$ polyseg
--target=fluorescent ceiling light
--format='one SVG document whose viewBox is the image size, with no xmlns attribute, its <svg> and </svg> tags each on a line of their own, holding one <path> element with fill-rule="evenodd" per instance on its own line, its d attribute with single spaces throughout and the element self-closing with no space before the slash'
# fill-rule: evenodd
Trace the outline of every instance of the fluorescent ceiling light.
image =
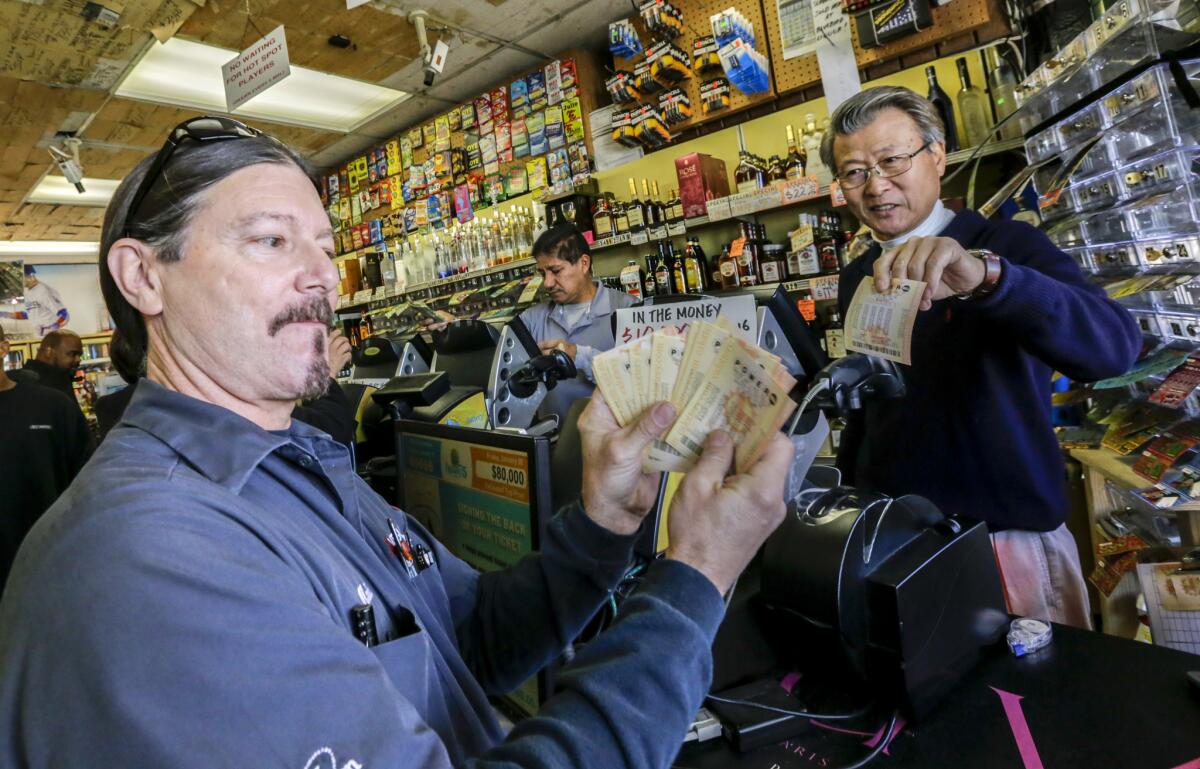
<svg viewBox="0 0 1200 769">
<path fill-rule="evenodd" d="M 0 241 L 0 257 L 9 256 L 31 256 L 51 254 L 70 255 L 97 255 L 99 251 L 99 243 L 82 241 Z"/>
<path fill-rule="evenodd" d="M 106 206 L 120 183 L 118 180 L 113 180 L 85 177 L 82 181 L 86 192 L 80 193 L 64 176 L 54 175 L 46 175 L 30 194 L 27 203 L 100 207 Z"/>
<path fill-rule="evenodd" d="M 347 133 L 411 97 L 409 93 L 292 65 L 290 75 L 236 109 L 232 115 Z M 239 52 L 173 37 L 164 44 L 155 42 L 116 89 L 117 96 L 196 109 L 208 113 L 227 114 L 221 67 Z"/>
</svg>

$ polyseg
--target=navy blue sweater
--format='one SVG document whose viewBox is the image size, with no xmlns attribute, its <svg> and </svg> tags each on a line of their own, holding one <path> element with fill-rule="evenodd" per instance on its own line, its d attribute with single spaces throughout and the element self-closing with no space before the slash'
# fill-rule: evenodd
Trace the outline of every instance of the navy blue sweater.
<svg viewBox="0 0 1200 769">
<path fill-rule="evenodd" d="M 837 459 L 846 483 L 894 495 L 912 493 L 927 497 L 947 513 L 988 522 L 990 530 L 1017 529 L 1049 531 L 1063 523 L 1066 513 L 1064 461 L 1052 429 L 1050 383 L 1052 369 L 1084 382 L 1122 374 L 1134 363 L 1142 336 L 1127 311 L 1086 280 L 1072 260 L 1030 224 L 1013 221 L 990 221 L 969 210 L 958 213 L 943 234 L 970 248 L 987 248 L 1006 260 L 1000 285 L 993 295 L 977 300 L 943 299 L 918 316 L 913 333 L 911 366 L 906 368 L 908 391 L 904 398 L 872 404 L 849 418 Z M 881 250 L 877 244 L 843 270 L 838 295 L 843 315 L 862 278 L 870 275 Z"/>
</svg>

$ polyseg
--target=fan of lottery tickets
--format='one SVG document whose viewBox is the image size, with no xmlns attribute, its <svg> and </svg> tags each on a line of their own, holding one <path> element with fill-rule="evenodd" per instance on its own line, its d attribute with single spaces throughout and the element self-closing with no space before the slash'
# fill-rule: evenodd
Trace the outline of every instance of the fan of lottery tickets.
<svg viewBox="0 0 1200 769">
<path fill-rule="evenodd" d="M 668 432 L 650 446 L 642 466 L 647 471 L 687 471 L 696 463 L 707 435 L 716 430 L 727 431 L 735 444 L 735 471 L 742 474 L 758 459 L 772 435 L 782 427 L 796 406 L 789 394 L 796 383 L 779 358 L 738 337 L 722 317 L 715 323 L 700 321 L 691 325 L 685 334 L 670 326 L 594 357 L 592 370 L 597 384 L 619 424 L 625 426 L 635 422 L 647 408 L 660 401 L 670 401 L 678 416 Z"/>
</svg>

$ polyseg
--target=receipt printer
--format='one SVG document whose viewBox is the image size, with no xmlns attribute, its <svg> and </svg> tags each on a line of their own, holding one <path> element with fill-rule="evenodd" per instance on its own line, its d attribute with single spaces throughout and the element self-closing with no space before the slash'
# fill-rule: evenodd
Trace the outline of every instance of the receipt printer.
<svg viewBox="0 0 1200 769">
<path fill-rule="evenodd" d="M 895 498 L 846 487 L 802 492 L 790 505 L 786 520 L 765 544 L 761 596 L 770 616 L 770 634 L 794 651 L 793 663 L 801 670 L 834 667 L 846 682 L 902 709 L 910 719 L 923 718 L 977 661 L 983 648 L 1002 638 L 1008 619 L 992 547 L 984 523 L 966 523 L 943 515 L 930 501 L 913 495 Z"/>
</svg>

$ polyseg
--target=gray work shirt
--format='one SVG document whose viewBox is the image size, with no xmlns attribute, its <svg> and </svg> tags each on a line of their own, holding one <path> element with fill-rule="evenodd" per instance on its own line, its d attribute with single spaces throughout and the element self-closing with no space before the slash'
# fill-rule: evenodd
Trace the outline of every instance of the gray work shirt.
<svg viewBox="0 0 1200 769">
<path fill-rule="evenodd" d="M 287 431 L 268 432 L 232 412 L 144 380 L 123 417 L 73 484 L 36 526 L 17 557 L 0 612 L 0 767 L 194 767 L 254 765 L 303 769 L 331 766 L 450 768 L 464 766 L 503 738 L 485 695 L 512 689 L 557 656 L 593 615 L 630 563 L 633 537 L 620 537 L 594 524 L 576 503 L 551 520 L 542 533 L 540 552 L 501 572 L 478 574 L 367 487 L 356 475 L 346 446 L 296 420 Z M 631 640 L 684 650 L 656 712 L 676 715 L 683 730 L 706 686 L 707 650 L 720 615 L 720 599 L 689 566 L 665 563 L 648 570 L 642 606 L 629 612 L 657 618 L 652 628 L 615 626 L 590 646 L 591 668 L 578 674 L 592 696 L 617 698 L 665 664 L 653 653 L 630 656 Z M 534 761 L 534 754 L 594 752 L 603 766 L 618 766 L 636 743 L 659 751 L 631 722 L 620 730 L 577 695 L 543 714 L 529 739 L 506 743 L 514 766 L 568 766 L 570 759 Z M 387 516 L 434 555 L 436 564 L 411 578 L 388 542 Z M 353 636 L 348 613 L 363 602 L 373 606 L 380 644 L 368 649 Z M 695 608 L 667 609 L 685 595 Z"/>
<path fill-rule="evenodd" d="M 575 363 L 579 373 L 575 380 L 558 383 L 555 389 L 549 393 L 540 408 L 541 412 L 565 415 L 574 400 L 589 396 L 595 387 L 592 371 L 592 360 L 596 354 L 613 348 L 615 344 L 612 326 L 613 311 L 635 305 L 638 300 L 628 294 L 604 286 L 595 280 L 596 292 L 585 313 L 576 320 L 567 311 L 565 305 L 551 302 L 530 307 L 519 316 L 537 341 L 563 339 L 577 345 Z"/>
</svg>

